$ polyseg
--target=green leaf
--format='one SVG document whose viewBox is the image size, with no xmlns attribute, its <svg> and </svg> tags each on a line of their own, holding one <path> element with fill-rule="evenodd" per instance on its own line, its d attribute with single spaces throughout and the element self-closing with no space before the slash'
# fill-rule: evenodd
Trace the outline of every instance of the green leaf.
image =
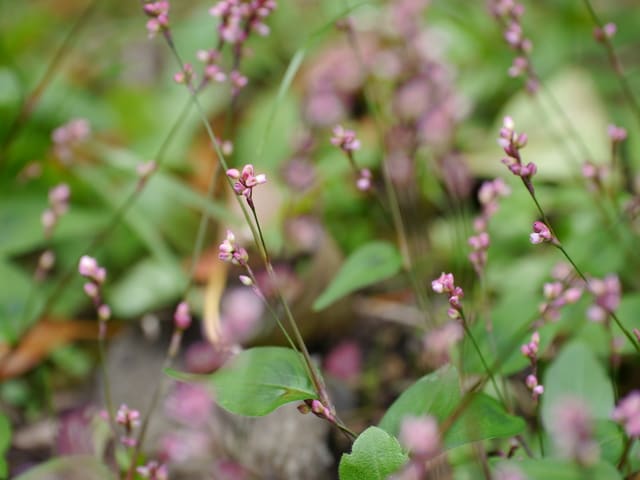
<svg viewBox="0 0 640 480">
<path fill-rule="evenodd" d="M 585 402 L 595 419 L 609 419 L 614 407 L 614 396 L 611 383 L 604 368 L 597 359 L 591 350 L 583 343 L 579 341 L 573 341 L 564 347 L 560 353 L 545 372 L 543 383 L 545 390 L 542 400 L 542 420 L 546 429 L 554 423 L 553 408 L 563 397 L 576 397 Z"/>
<path fill-rule="evenodd" d="M 339 466 L 339 480 L 386 480 L 389 475 L 399 470 L 408 459 L 408 455 L 404 452 L 397 439 L 378 427 L 372 426 L 360 434 L 353 445 L 351 454 L 343 454 Z"/>
<path fill-rule="evenodd" d="M 28 275 L 19 268 L 10 263 L 0 260 L 0 277 L 2 280 L 2 288 L 0 288 L 0 330 L 0 340 L 7 342 L 12 342 L 18 339 L 21 333 L 26 329 L 33 319 L 31 315 L 25 314 L 25 310 L 28 306 L 35 311 L 35 305 L 40 304 L 42 300 L 41 290 L 32 287 L 32 282 Z"/>
<path fill-rule="evenodd" d="M 379 424 L 380 428 L 393 435 L 398 435 L 403 417 L 410 416 L 432 415 L 440 422 L 446 420 L 455 410 L 461 399 L 457 370 L 452 367 L 446 367 L 423 377 L 406 390 L 391 406 Z M 507 414 L 499 403 L 487 395 L 479 393 L 474 395 L 468 406 L 447 432 L 443 442 L 446 449 L 452 448 L 472 442 L 488 439 L 509 437 L 521 433 L 526 425 L 521 418 Z"/>
<path fill-rule="evenodd" d="M 184 288 L 186 281 L 184 274 L 178 265 L 172 262 L 168 263 L 152 258 L 146 258 L 133 266 L 126 273 L 108 292 L 107 298 L 115 315 L 128 318 L 140 315 L 146 312 L 154 310 L 178 298 Z"/>
<path fill-rule="evenodd" d="M 91 456 L 71 456 L 52 459 L 30 470 L 15 478 L 15 480 L 56 480 L 62 478 L 72 480 L 78 479 L 87 480 L 114 480 L 115 476 L 105 465 L 96 458 Z"/>
<path fill-rule="evenodd" d="M 372 242 L 361 247 L 352 254 L 345 262 L 342 267 L 328 287 L 316 300 L 313 305 L 313 310 L 318 311 L 323 309 L 352 292 L 393 276 L 401 269 L 401 256 L 393 245 L 383 242 Z"/>
<path fill-rule="evenodd" d="M 217 403 L 229 412 L 245 416 L 264 416 L 282 405 L 295 401 L 318 398 L 312 383 L 309 378 L 301 355 L 292 349 L 280 347 L 254 347 L 238 354 L 217 371 L 209 375 L 192 375 L 170 370 L 165 371 L 168 375 L 179 380 L 190 382 L 197 381 L 205 381 L 212 387 Z"/>
<path fill-rule="evenodd" d="M 622 479 L 620 474 L 613 465 L 603 461 L 589 468 L 581 467 L 574 462 L 557 459 L 545 458 L 543 459 L 532 459 L 503 461 L 497 462 L 497 466 L 504 468 L 508 466 L 517 469 L 524 474 L 528 480 L 569 480 L 602 479 L 613 480 Z"/>
</svg>

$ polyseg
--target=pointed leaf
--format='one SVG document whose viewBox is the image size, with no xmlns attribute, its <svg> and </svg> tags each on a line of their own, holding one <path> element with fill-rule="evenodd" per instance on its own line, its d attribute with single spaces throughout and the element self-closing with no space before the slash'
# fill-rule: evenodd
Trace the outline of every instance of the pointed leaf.
<svg viewBox="0 0 640 480">
<path fill-rule="evenodd" d="M 397 249 L 391 244 L 383 242 L 372 242 L 359 248 L 349 257 L 328 287 L 316 300 L 313 306 L 314 311 L 321 310 L 354 291 L 392 277 L 400 270 L 402 261 Z"/>
<path fill-rule="evenodd" d="M 360 434 L 353 445 L 351 454 L 343 454 L 339 467 L 339 480 L 386 480 L 389 475 L 399 470 L 408 459 L 408 455 L 404 452 L 397 439 L 378 427 L 371 426 Z"/>
<path fill-rule="evenodd" d="M 402 419 L 406 416 L 432 415 L 441 423 L 454 412 L 462 397 L 460 392 L 458 374 L 454 367 L 446 367 L 423 377 L 405 391 L 391 406 L 379 424 L 381 428 L 394 435 L 398 435 Z M 507 414 L 499 403 L 485 394 L 477 393 L 464 411 L 447 432 L 444 439 L 445 450 L 472 442 L 489 439 L 510 437 L 521 433 L 525 427 L 524 421 L 517 417 Z"/>
<path fill-rule="evenodd" d="M 563 397 L 570 396 L 580 398 L 589 406 L 592 415 L 598 419 L 608 419 L 614 407 L 614 397 L 611 383 L 604 368 L 597 359 L 591 350 L 583 343 L 579 341 L 574 341 L 565 346 L 545 372 L 543 383 L 545 390 L 542 400 L 542 417 L 543 423 L 547 429 L 554 421 L 552 412 L 553 406 Z"/>
<path fill-rule="evenodd" d="M 317 395 L 305 369 L 302 356 L 292 349 L 280 347 L 256 347 L 240 352 L 217 371 L 209 375 L 192 375 L 170 370 L 165 371 L 169 376 L 185 382 L 205 381 L 212 387 L 216 401 L 222 408 L 238 415 L 251 416 L 262 416 L 287 403 L 309 399 L 316 399 Z"/>
</svg>

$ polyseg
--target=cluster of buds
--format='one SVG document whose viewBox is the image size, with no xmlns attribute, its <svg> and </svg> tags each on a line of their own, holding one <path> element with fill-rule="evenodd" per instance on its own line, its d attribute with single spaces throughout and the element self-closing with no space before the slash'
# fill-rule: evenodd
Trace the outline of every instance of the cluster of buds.
<svg viewBox="0 0 640 480">
<path fill-rule="evenodd" d="M 614 145 L 618 144 L 626 140 L 627 136 L 627 130 L 623 127 L 617 126 L 612 124 L 608 126 L 608 135 L 613 144 Z"/>
<path fill-rule="evenodd" d="M 235 181 L 233 188 L 237 195 L 243 195 L 249 204 L 253 209 L 252 193 L 253 195 L 253 188 L 259 185 L 266 183 L 267 179 L 265 174 L 261 174 L 255 175 L 253 165 L 248 164 L 243 167 L 242 172 L 234 168 L 227 170 L 226 174 L 231 180 Z"/>
<path fill-rule="evenodd" d="M 360 149 L 360 141 L 356 137 L 356 135 L 354 131 L 343 128 L 340 124 L 333 128 L 333 135 L 331 139 L 331 142 L 333 145 L 338 147 L 346 153 L 351 154 L 355 151 Z"/>
<path fill-rule="evenodd" d="M 169 19 L 168 15 L 170 4 L 169 6 L 169 1 L 163 0 L 159 1 L 147 1 L 143 7 L 144 13 L 150 18 L 147 22 L 146 26 L 149 38 L 153 38 L 157 34 L 161 32 L 168 32 L 169 28 Z"/>
<path fill-rule="evenodd" d="M 356 184 L 358 190 L 365 192 L 370 190 L 372 177 L 371 171 L 367 168 L 364 168 L 359 171 L 359 175 Z"/>
<path fill-rule="evenodd" d="M 219 65 L 218 62 L 220 58 L 220 51 L 215 49 L 209 50 L 199 50 L 197 53 L 197 58 L 205 64 L 204 71 L 204 75 L 205 81 L 212 81 L 220 83 L 224 82 L 226 80 L 227 76 Z"/>
<path fill-rule="evenodd" d="M 550 229 L 544 222 L 540 221 L 535 221 L 532 226 L 532 232 L 529 237 L 531 244 L 551 243 L 555 245 L 559 245 L 559 242 Z"/>
<path fill-rule="evenodd" d="M 537 91 L 539 87 L 539 82 L 531 65 L 530 58 L 530 54 L 533 48 L 533 45 L 530 39 L 525 37 L 524 34 L 521 20 L 525 10 L 523 5 L 518 3 L 514 0 L 493 0 L 490 5 L 490 10 L 503 27 L 503 36 L 506 42 L 517 55 L 514 59 L 512 65 L 509 69 L 509 75 L 515 77 L 526 76 L 527 82 L 527 88 L 529 92 L 533 93 Z"/>
<path fill-rule="evenodd" d="M 526 146 L 528 139 L 526 133 L 518 133 L 514 130 L 515 126 L 513 119 L 508 116 L 504 118 L 502 127 L 499 134 L 498 142 L 508 157 L 502 159 L 502 163 L 504 163 L 513 174 L 520 177 L 529 191 L 533 196 L 534 192 L 532 182 L 532 177 L 537 173 L 537 167 L 532 161 L 525 165 L 522 162 L 520 150 Z"/>
<path fill-rule="evenodd" d="M 612 413 L 612 419 L 616 422 L 622 425 L 625 431 L 630 438 L 640 438 L 640 391 L 633 391 L 622 399 Z"/>
<path fill-rule="evenodd" d="M 484 182 L 481 186 L 478 192 L 478 200 L 482 209 L 481 214 L 475 218 L 473 224 L 476 234 L 472 236 L 467 240 L 472 250 L 468 257 L 478 275 L 482 275 L 488 258 L 488 250 L 490 243 L 490 237 L 488 231 L 488 223 L 490 219 L 496 212 L 498 208 L 498 199 L 511 193 L 510 189 L 501 178 L 496 180 Z"/>
<path fill-rule="evenodd" d="M 136 166 L 136 173 L 138 177 L 138 189 L 142 188 L 149 178 L 158 168 L 158 164 L 154 160 L 150 160 L 150 161 L 142 163 Z"/>
<path fill-rule="evenodd" d="M 559 399 L 552 407 L 551 412 L 553 420 L 549 426 L 551 435 L 561 455 L 572 460 L 582 466 L 589 466 L 598 462 L 600 454 L 600 447 L 594 436 L 593 426 L 594 420 L 588 406 L 582 398 L 567 397 Z"/>
<path fill-rule="evenodd" d="M 537 401 L 538 397 L 543 394 L 544 390 L 543 385 L 539 384 L 537 376 L 537 361 L 540 339 L 539 333 L 537 331 L 532 334 L 530 342 L 522 345 L 521 350 L 522 354 L 529 359 L 532 369 L 532 373 L 527 376 L 525 381 L 526 385 L 532 392 L 532 397 L 534 401 Z"/>
<path fill-rule="evenodd" d="M 78 270 L 81 275 L 89 280 L 84 286 L 84 292 L 93 302 L 97 312 L 101 325 L 111 318 L 111 311 L 109 306 L 102 302 L 101 288 L 106 279 L 106 269 L 100 266 L 95 258 L 86 255 L 81 257 L 79 263 Z M 105 333 L 101 328 L 101 336 Z"/>
<path fill-rule="evenodd" d="M 222 41 L 235 45 L 240 45 L 246 41 L 250 33 L 254 31 L 260 35 L 265 36 L 269 34 L 269 27 L 263 22 L 277 6 L 275 0 L 253 0 L 246 2 L 239 0 L 221 0 L 208 11 L 213 16 L 220 19 L 220 24 L 218 28 L 220 37 Z"/>
<path fill-rule="evenodd" d="M 615 23 L 610 23 L 605 24 L 601 27 L 595 27 L 593 31 L 593 35 L 596 41 L 601 43 L 605 43 L 609 40 L 614 37 L 617 31 L 617 27 Z"/>
<path fill-rule="evenodd" d="M 234 265 L 247 266 L 248 262 L 248 254 L 246 250 L 238 245 L 234 233 L 227 229 L 227 234 L 225 239 L 219 246 L 219 252 L 218 256 L 220 260 L 234 264 Z"/>
<path fill-rule="evenodd" d="M 124 428 L 126 434 L 121 437 L 121 443 L 128 447 L 133 447 L 137 444 L 134 434 L 135 429 L 140 426 L 140 412 L 129 408 L 126 404 L 122 404 L 117 411 L 115 418 L 116 423 Z"/>
<path fill-rule="evenodd" d="M 454 285 L 454 277 L 452 273 L 445 273 L 443 272 L 440 277 L 432 281 L 432 288 L 435 293 L 446 293 L 449 297 L 449 303 L 448 316 L 452 319 L 456 319 L 463 318 L 463 311 L 461 301 L 464 295 L 463 289 L 461 287 Z"/>
<path fill-rule="evenodd" d="M 555 322 L 560 318 L 560 312 L 561 308 L 568 304 L 575 304 L 581 297 L 584 289 L 581 280 L 579 284 L 571 273 L 570 267 L 565 264 L 559 264 L 554 270 L 553 275 L 554 281 L 545 283 L 543 287 L 543 293 L 545 300 L 540 306 L 539 310 L 544 320 Z"/>
<path fill-rule="evenodd" d="M 143 466 L 138 466 L 136 470 L 139 475 L 143 478 L 151 480 L 168 480 L 169 474 L 167 466 L 156 461 L 152 460 Z"/>
<path fill-rule="evenodd" d="M 174 313 L 174 324 L 177 329 L 183 331 L 187 329 L 191 324 L 192 319 L 189 306 L 187 302 L 183 301 L 178 304 Z"/>
<path fill-rule="evenodd" d="M 330 408 L 324 405 L 320 400 L 314 399 L 307 399 L 301 404 L 297 407 L 300 413 L 305 414 L 312 413 L 318 417 L 326 420 L 332 423 L 336 423 L 336 419 L 335 415 Z"/>
<path fill-rule="evenodd" d="M 75 148 L 89 137 L 91 132 L 89 122 L 85 119 L 79 118 L 71 120 L 65 124 L 53 130 L 52 135 L 52 140 L 54 144 L 54 153 L 62 162 L 67 163 L 71 161 Z"/>
<path fill-rule="evenodd" d="M 49 206 L 43 213 L 41 217 L 41 222 L 43 226 L 45 237 L 50 238 L 61 216 L 65 214 L 68 211 L 70 195 L 70 189 L 68 185 L 63 183 L 56 186 L 49 190 L 48 196 Z"/>
<path fill-rule="evenodd" d="M 611 313 L 615 312 L 619 305 L 621 300 L 621 285 L 618 276 L 614 274 L 609 274 L 602 279 L 594 278 L 589 279 L 588 287 L 591 293 L 594 297 L 594 303 L 588 309 L 587 315 L 590 320 L 596 322 L 605 322 Z"/>
<path fill-rule="evenodd" d="M 182 70 L 174 74 L 173 79 L 178 84 L 183 84 L 191 87 L 193 81 L 195 77 L 192 64 L 186 62 L 183 66 Z"/>
</svg>

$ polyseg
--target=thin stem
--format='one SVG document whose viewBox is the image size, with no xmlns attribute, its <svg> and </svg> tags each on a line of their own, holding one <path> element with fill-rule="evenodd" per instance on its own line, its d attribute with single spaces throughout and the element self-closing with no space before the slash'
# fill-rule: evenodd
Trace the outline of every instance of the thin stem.
<svg viewBox="0 0 640 480">
<path fill-rule="evenodd" d="M 541 457 L 545 457 L 544 440 L 544 431 L 542 428 L 538 428 L 538 438 L 539 446 Z M 536 419 L 539 424 L 540 421 L 541 409 L 541 405 L 539 401 L 539 399 L 536 399 L 537 404 L 536 407 Z"/>
<path fill-rule="evenodd" d="M 466 319 L 463 313 L 461 313 L 462 324 L 466 334 L 471 341 L 480 359 L 483 366 L 489 377 L 494 388 L 502 403 L 506 406 L 507 404 L 502 392 L 499 388 L 494 376 L 493 372 L 487 363 L 485 358 L 477 343 L 475 338 L 469 327 Z"/>
<path fill-rule="evenodd" d="M 623 451 L 618 462 L 617 466 L 618 470 L 622 471 L 626 465 L 628 461 L 630 452 L 631 452 L 634 440 L 634 438 L 630 437 L 626 437 Z"/>
</svg>

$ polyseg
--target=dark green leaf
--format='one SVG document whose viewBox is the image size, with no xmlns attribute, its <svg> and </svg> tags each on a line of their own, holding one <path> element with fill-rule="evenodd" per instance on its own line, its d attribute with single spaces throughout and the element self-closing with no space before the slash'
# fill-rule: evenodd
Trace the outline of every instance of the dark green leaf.
<svg viewBox="0 0 640 480">
<path fill-rule="evenodd" d="M 372 242 L 361 247 L 349 257 L 328 287 L 316 300 L 312 308 L 317 311 L 323 309 L 352 292 L 391 277 L 401 269 L 401 258 L 397 250 L 393 245 L 383 242 Z"/>
<path fill-rule="evenodd" d="M 196 381 L 205 381 L 212 387 L 217 403 L 223 408 L 233 413 L 246 416 L 264 416 L 282 405 L 295 401 L 318 398 L 305 368 L 302 356 L 292 349 L 280 347 L 256 347 L 244 351 L 235 356 L 220 369 L 212 374 L 195 376 L 167 369 L 167 374 L 176 379 L 189 382 Z"/>
<path fill-rule="evenodd" d="M 396 438 L 379 428 L 372 426 L 360 434 L 353 445 L 351 454 L 343 454 L 339 467 L 339 480 L 386 480 L 389 475 L 399 470 L 408 459 L 407 455 L 403 450 Z"/>
</svg>

